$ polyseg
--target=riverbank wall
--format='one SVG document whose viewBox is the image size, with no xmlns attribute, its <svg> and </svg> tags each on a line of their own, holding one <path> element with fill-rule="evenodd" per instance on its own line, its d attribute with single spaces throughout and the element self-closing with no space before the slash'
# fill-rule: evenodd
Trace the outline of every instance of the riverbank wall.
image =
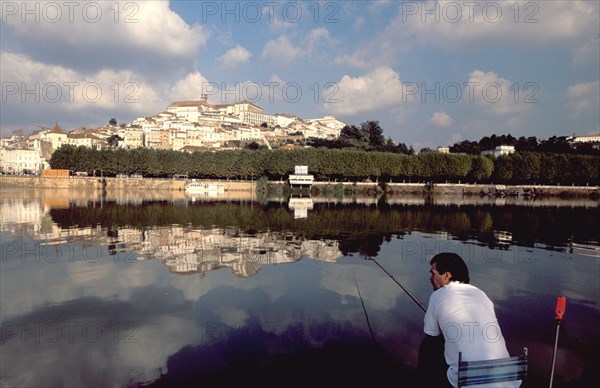
<svg viewBox="0 0 600 388">
<path fill-rule="evenodd" d="M 428 183 L 388 183 L 382 184 L 367 182 L 313 182 L 312 190 L 319 192 L 338 192 L 342 194 L 347 194 L 390 195 L 388 196 L 422 194 L 478 196 L 501 196 L 587 198 L 600 199 L 600 187 L 596 186 L 503 185 L 484 184 Z M 130 178 L 98 177 L 66 177 L 0 176 L 0 186 L 5 187 L 20 187 L 54 189 L 89 190 L 124 191 L 184 191 L 188 180 L 178 179 Z M 201 180 L 205 182 L 224 184 L 228 192 L 256 192 L 256 181 Z M 287 186 L 287 181 L 278 181 L 269 183 L 276 186 Z"/>
<path fill-rule="evenodd" d="M 600 199 L 600 186 L 560 186 L 538 185 L 499 185 L 489 184 L 425 183 L 388 183 L 382 184 L 367 182 L 315 182 L 312 187 L 318 192 L 341 192 L 345 194 L 360 194 L 381 195 L 385 194 L 389 196 L 429 194 L 459 196 L 487 196 L 502 197 L 506 196 L 527 197 L 552 197 Z"/>
<path fill-rule="evenodd" d="M 54 189 L 89 190 L 104 190 L 109 191 L 118 190 L 143 191 L 147 190 L 156 191 L 184 191 L 188 180 L 176 179 L 132 178 L 96 177 L 49 177 L 27 176 L 0 176 L 0 185 L 3 187 L 20 187 Z M 256 189 L 256 182 L 252 181 L 226 181 L 202 180 L 202 182 L 207 182 L 223 184 L 228 192 L 254 192 Z"/>
</svg>

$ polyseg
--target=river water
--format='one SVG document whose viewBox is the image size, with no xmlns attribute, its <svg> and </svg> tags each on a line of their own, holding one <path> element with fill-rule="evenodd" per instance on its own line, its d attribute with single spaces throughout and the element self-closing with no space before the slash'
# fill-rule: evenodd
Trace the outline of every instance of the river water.
<svg viewBox="0 0 600 388">
<path fill-rule="evenodd" d="M 377 262 L 425 306 L 432 291 L 429 281 L 429 258 L 442 251 L 458 252 L 466 261 L 471 271 L 471 283 L 485 291 L 494 304 L 510 354 L 519 354 L 525 346 L 529 351 L 529 387 L 548 386 L 557 325 L 553 315 L 557 296 L 567 296 L 566 313 L 560 327 L 554 380 L 557 387 L 593 386 L 600 361 L 600 208 L 597 201 L 500 199 L 484 197 L 309 198 L 187 197 L 181 193 L 120 193 L 101 196 L 96 193 L 1 188 L 0 193 L 0 317 L 2 328 L 0 351 L 0 387 L 35 386 L 239 386 L 389 386 L 419 386 L 416 370 L 423 323 L 423 310 L 378 266 Z"/>
</svg>

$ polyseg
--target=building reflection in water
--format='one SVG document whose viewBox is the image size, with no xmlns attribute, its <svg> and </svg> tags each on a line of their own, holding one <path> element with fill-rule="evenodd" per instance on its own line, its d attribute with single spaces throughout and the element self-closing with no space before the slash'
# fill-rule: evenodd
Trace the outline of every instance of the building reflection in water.
<svg viewBox="0 0 600 388">
<path fill-rule="evenodd" d="M 229 268 L 237 275 L 243 277 L 254 275 L 263 265 L 291 263 L 306 257 L 327 262 L 332 262 L 343 256 L 338 246 L 338 241 L 329 239 L 313 240 L 299 237 L 290 232 L 267 231 L 263 232 L 243 233 L 237 227 L 221 228 L 203 228 L 180 225 L 158 226 L 146 228 L 121 226 L 108 229 L 100 225 L 62 228 L 53 221 L 49 213 L 51 209 L 67 209 L 71 206 L 102 206 L 102 202 L 90 201 L 86 194 L 55 191 L 35 191 L 27 195 L 14 192 L 5 192 L 0 203 L 0 224 L 1 230 L 29 236 L 45 245 L 77 242 L 95 246 L 108 246 L 111 256 L 129 252 L 139 260 L 155 259 L 163 261 L 172 272 L 204 274 L 209 271 L 222 268 Z M 128 200 L 119 197 L 118 204 L 141 206 L 139 198 Z M 172 201 L 181 201 L 176 195 L 168 199 Z M 309 209 L 308 202 L 303 201 L 305 211 Z"/>
<path fill-rule="evenodd" d="M 173 272 L 186 273 L 193 272 L 203 274 L 209 271 L 226 267 L 241 277 L 253 275 L 264 265 L 290 263 L 306 258 L 330 262 L 342 257 L 336 240 L 308 240 L 277 232 L 256 233 L 252 235 L 239 233 L 236 229 L 228 229 L 218 228 L 205 230 L 201 229 L 191 229 L 174 226 L 172 227 L 141 231 L 133 229 L 120 229 L 119 233 L 122 249 L 138 252 L 141 259 L 156 259 L 164 261 L 166 266 Z"/>
<path fill-rule="evenodd" d="M 294 211 L 294 219 L 302 219 L 308 217 L 308 211 L 313 209 L 313 201 L 311 197 L 290 197 L 288 203 L 288 208 Z"/>
<path fill-rule="evenodd" d="M 45 245 L 78 242 L 93 246 L 107 246 L 111 255 L 126 253 L 137 260 L 160 259 L 172 272 L 204 274 L 209 271 L 228 267 L 238 276 L 245 277 L 253 275 L 264 265 L 290 263 L 306 258 L 329 262 L 337 261 L 348 249 L 340 235 L 340 228 L 325 232 L 317 229 L 332 215 L 341 216 L 340 208 L 325 211 L 315 208 L 316 204 L 326 204 L 364 206 L 378 206 L 377 198 L 362 198 L 292 197 L 287 200 L 287 209 L 293 211 L 293 220 L 302 220 L 304 229 L 292 221 L 281 228 L 268 223 L 266 228 L 256 230 L 231 223 L 191 223 L 176 216 L 170 221 L 164 222 L 165 215 L 175 213 L 174 208 L 183 208 L 183 214 L 191 214 L 195 217 L 206 213 L 202 200 L 209 208 L 215 206 L 215 198 L 190 198 L 181 192 L 110 193 L 103 196 L 98 192 L 76 192 L 65 190 L 16 190 L 2 189 L 0 200 L 0 229 L 18 235 L 27 235 Z M 452 205 L 447 198 L 435 198 L 426 205 L 424 197 L 387 198 L 382 206 L 402 206 L 410 212 L 396 212 L 387 216 L 382 213 L 366 227 L 379 227 L 377 233 L 397 233 L 397 229 L 420 230 L 437 234 L 445 240 L 451 237 L 468 233 L 475 226 L 485 231 L 493 230 L 485 243 L 502 249 L 511 244 L 529 239 L 528 231 L 513 222 L 500 224 L 496 221 L 506 219 L 505 213 L 495 213 L 484 209 L 491 199 L 470 197 Z M 527 208 L 534 209 L 540 206 L 561 206 L 570 212 L 564 219 L 572 219 L 576 214 L 568 209 L 587 208 L 598 209 L 595 201 L 550 201 L 538 201 Z M 598 255 L 598 247 L 585 241 L 576 241 L 569 237 L 570 241 L 563 241 L 581 254 Z M 353 229 L 365 228 L 363 217 L 351 214 L 346 218 L 341 218 L 345 233 L 354 234 Z M 229 193 L 219 200 L 227 202 L 252 202 L 250 197 L 234 197 Z M 557 237 L 550 226 L 551 232 L 542 229 L 532 232 L 535 238 L 543 238 L 545 232 L 557 242 Z M 60 213 L 68 219 L 62 226 L 51 216 L 51 211 Z M 132 214 L 118 223 L 111 218 L 128 210 Z M 148 209 L 162 203 L 166 204 L 157 215 Z M 443 220 L 443 228 L 436 226 L 436 217 Z M 162 222 L 144 224 L 154 217 Z M 251 212 L 243 217 L 254 217 L 261 212 Z M 314 211 L 317 219 L 310 220 L 309 214 Z M 358 225 L 347 225 L 354 219 L 358 220 Z M 449 223 L 452 217 L 456 219 L 455 226 Z M 242 209 L 234 206 L 230 211 L 235 212 Z M 284 198 L 280 198 L 280 206 L 284 208 Z M 545 222 L 540 222 L 539 228 L 545 227 Z M 131 222 L 138 219 L 142 220 L 136 224 Z M 503 203 L 498 209 L 509 205 Z"/>
</svg>

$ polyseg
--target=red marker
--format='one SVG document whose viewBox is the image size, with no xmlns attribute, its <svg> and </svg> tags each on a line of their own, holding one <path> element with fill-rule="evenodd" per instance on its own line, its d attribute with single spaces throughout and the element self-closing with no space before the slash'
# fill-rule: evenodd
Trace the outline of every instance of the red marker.
<svg viewBox="0 0 600 388">
<path fill-rule="evenodd" d="M 566 296 L 558 296 L 555 309 L 556 316 L 555 318 L 557 323 L 556 326 L 556 334 L 554 348 L 551 373 L 550 378 L 550 383 L 549 387 L 552 388 L 554 373 L 554 369 L 556 358 L 558 343 L 559 330 L 561 321 L 565 312 L 566 306 Z"/>
<path fill-rule="evenodd" d="M 556 315 L 556 320 L 562 320 L 566 307 L 566 297 L 564 296 L 558 296 L 557 299 L 555 311 Z"/>
</svg>

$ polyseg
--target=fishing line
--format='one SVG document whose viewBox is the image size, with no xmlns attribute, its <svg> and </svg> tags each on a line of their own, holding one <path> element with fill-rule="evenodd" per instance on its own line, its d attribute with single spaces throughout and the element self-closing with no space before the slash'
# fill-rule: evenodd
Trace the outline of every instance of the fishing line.
<svg viewBox="0 0 600 388">
<path fill-rule="evenodd" d="M 359 252 L 367 259 L 372 261 L 390 277 L 408 296 L 425 312 L 427 311 L 425 306 L 414 296 L 412 295 L 408 289 L 407 289 L 400 283 L 382 266 L 373 258 L 365 253 L 361 250 L 359 248 Z"/>
<path fill-rule="evenodd" d="M 362 306 L 366 319 L 367 324 L 372 338 L 374 343 L 376 344 L 377 342 L 376 340 L 370 324 L 369 318 L 367 313 L 363 299 L 361 295 L 355 275 L 353 270 L 353 275 L 358 294 L 361 301 Z"/>
</svg>

